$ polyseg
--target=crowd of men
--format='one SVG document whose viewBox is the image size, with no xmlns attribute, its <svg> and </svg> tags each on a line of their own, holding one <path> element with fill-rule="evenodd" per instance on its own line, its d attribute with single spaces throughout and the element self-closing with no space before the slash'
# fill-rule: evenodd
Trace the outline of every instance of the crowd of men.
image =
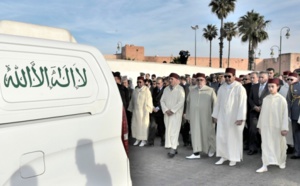
<svg viewBox="0 0 300 186">
<path fill-rule="evenodd" d="M 267 165 L 277 165 L 283 170 L 286 166 L 287 153 L 293 154 L 290 159 L 300 159 L 300 126 L 299 122 L 300 106 L 300 78 L 296 72 L 284 71 L 282 75 L 278 74 L 278 77 L 274 77 L 275 73 L 274 68 L 269 68 L 265 71 L 253 72 L 237 77 L 235 68 L 226 68 L 225 72 L 214 74 L 207 76 L 203 73 L 181 76 L 176 73 L 172 73 L 164 77 L 141 73 L 137 80 L 137 86 L 133 88 L 132 83 L 126 76 L 121 76 L 120 72 L 113 72 L 123 103 L 127 116 L 129 131 L 129 136 L 135 139 L 134 146 L 153 146 L 155 137 L 160 136 L 160 144 L 169 150 L 168 155 L 171 159 L 176 155 L 179 144 L 179 137 L 181 133 L 184 146 L 192 145 L 193 153 L 185 159 L 201 159 L 200 153 L 204 153 L 211 157 L 215 155 L 221 158 L 215 164 L 220 165 L 229 160 L 229 166 L 234 166 L 243 159 L 243 150 L 246 150 L 248 155 L 252 155 L 261 152 L 262 156 L 262 167 L 255 172 L 267 172 Z"/>
</svg>

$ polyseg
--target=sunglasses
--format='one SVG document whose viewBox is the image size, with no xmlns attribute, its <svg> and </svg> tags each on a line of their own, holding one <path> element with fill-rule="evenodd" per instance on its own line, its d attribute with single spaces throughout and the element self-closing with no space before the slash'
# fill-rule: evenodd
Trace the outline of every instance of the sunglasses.
<svg viewBox="0 0 300 186">
<path fill-rule="evenodd" d="M 293 81 L 293 79 L 288 78 L 287 81 Z"/>
<path fill-rule="evenodd" d="M 137 83 L 142 83 L 142 81 L 138 81 Z"/>
<path fill-rule="evenodd" d="M 242 80 L 245 81 L 249 79 L 245 78 Z"/>
<path fill-rule="evenodd" d="M 224 78 L 231 78 L 231 75 L 224 75 Z"/>
<path fill-rule="evenodd" d="M 203 79 L 196 79 L 197 82 L 204 81 Z"/>
</svg>

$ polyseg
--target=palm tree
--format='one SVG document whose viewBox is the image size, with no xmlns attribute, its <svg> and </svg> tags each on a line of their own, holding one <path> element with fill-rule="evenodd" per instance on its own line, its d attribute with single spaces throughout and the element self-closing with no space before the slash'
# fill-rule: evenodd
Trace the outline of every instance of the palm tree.
<svg viewBox="0 0 300 186">
<path fill-rule="evenodd" d="M 235 4 L 236 0 L 212 0 L 209 5 L 212 9 L 211 8 L 212 12 L 216 14 L 218 18 L 219 19 L 221 20 L 220 35 L 220 44 L 219 42 L 220 48 L 220 68 L 222 68 L 222 64 L 223 46 L 223 39 L 224 35 L 223 26 L 223 19 L 226 18 L 229 13 L 234 11 L 235 7 Z"/>
<path fill-rule="evenodd" d="M 250 70 L 254 70 L 254 49 L 256 49 L 259 43 L 263 41 L 268 39 L 268 34 L 265 30 L 271 21 L 269 20 L 265 21 L 263 16 L 253 10 L 241 17 L 240 18 L 238 22 L 239 35 L 243 37 L 241 37 L 242 42 L 249 42 L 248 47 L 248 62 L 249 60 L 248 69 Z"/>
<path fill-rule="evenodd" d="M 211 48 L 212 44 L 211 42 L 218 34 L 217 35 L 217 30 L 218 30 L 216 26 L 214 25 L 209 24 L 208 26 L 207 24 L 207 27 L 203 29 L 203 36 L 205 39 L 210 41 L 210 48 L 209 63 L 209 67 L 211 67 Z"/>
<path fill-rule="evenodd" d="M 224 23 L 225 36 L 228 42 L 228 68 L 230 65 L 230 43 L 233 37 L 234 37 L 238 34 L 237 29 L 237 27 L 235 23 L 231 22 L 226 22 L 228 23 Z"/>
</svg>

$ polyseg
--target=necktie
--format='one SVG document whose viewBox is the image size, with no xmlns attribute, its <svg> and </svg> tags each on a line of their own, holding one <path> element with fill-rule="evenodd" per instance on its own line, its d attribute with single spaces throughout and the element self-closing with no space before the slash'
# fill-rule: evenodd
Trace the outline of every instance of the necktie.
<svg viewBox="0 0 300 186">
<path fill-rule="evenodd" d="M 259 96 L 260 98 L 262 93 L 264 86 L 263 88 L 263 84 L 261 84 L 259 88 Z"/>
</svg>

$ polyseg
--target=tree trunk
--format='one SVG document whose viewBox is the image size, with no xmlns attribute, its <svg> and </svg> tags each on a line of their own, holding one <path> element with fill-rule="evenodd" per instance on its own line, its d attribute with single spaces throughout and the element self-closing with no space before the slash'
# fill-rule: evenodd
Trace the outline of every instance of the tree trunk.
<svg viewBox="0 0 300 186">
<path fill-rule="evenodd" d="M 220 56 L 219 58 L 220 62 L 220 66 L 218 67 L 222 68 L 222 61 L 223 47 L 223 18 L 221 18 L 221 22 L 220 35 L 220 41 L 219 45 L 220 49 L 219 48 Z"/>
<path fill-rule="evenodd" d="M 230 67 L 230 41 L 228 41 L 228 66 L 226 67 Z"/>
<path fill-rule="evenodd" d="M 249 38 L 248 49 L 248 70 L 251 70 L 251 61 L 250 57 L 251 55 L 250 53 L 251 49 L 250 44 L 251 42 Z"/>
<path fill-rule="evenodd" d="M 212 41 L 210 39 L 210 48 L 209 61 L 209 67 L 213 66 L 212 65 L 211 60 L 211 51 L 212 45 Z"/>
</svg>

